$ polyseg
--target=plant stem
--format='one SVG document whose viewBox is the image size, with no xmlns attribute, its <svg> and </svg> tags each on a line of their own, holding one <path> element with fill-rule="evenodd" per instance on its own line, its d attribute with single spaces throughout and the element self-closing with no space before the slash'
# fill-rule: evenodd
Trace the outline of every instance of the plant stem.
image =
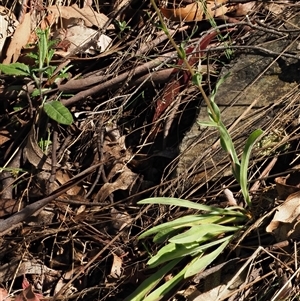
<svg viewBox="0 0 300 301">
<path fill-rule="evenodd" d="M 181 51 L 170 34 L 167 27 L 166 26 L 161 13 L 155 2 L 155 0 L 150 0 L 152 5 L 154 8 L 158 16 L 163 30 L 166 34 L 169 40 L 176 51 L 180 57 L 182 56 L 182 52 Z M 211 103 L 203 88 L 201 84 L 197 84 L 197 86 L 203 97 L 211 113 L 214 120 L 217 121 L 217 117 L 211 105 Z M 184 55 L 182 58 L 186 67 L 190 73 L 192 77 L 195 77 L 195 73 L 193 69 Z"/>
</svg>

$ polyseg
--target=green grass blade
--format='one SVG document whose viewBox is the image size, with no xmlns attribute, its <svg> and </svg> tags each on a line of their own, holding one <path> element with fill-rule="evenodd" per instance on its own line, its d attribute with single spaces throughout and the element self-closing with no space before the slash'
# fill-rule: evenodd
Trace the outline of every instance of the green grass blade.
<svg viewBox="0 0 300 301">
<path fill-rule="evenodd" d="M 258 138 L 263 132 L 261 129 L 257 129 L 249 136 L 246 142 L 242 156 L 240 170 L 240 183 L 239 183 L 241 187 L 242 193 L 246 202 L 247 202 L 248 206 L 251 206 L 251 202 L 248 189 L 248 175 L 247 177 L 248 172 L 248 168 L 251 152 L 253 147 L 255 143 Z"/>
<path fill-rule="evenodd" d="M 132 294 L 127 297 L 124 301 L 142 301 L 149 292 L 155 288 L 155 287 L 167 273 L 173 269 L 180 261 L 182 259 L 175 259 L 177 260 L 173 260 L 164 266 L 162 267 L 155 273 L 149 277 L 144 281 L 141 284 Z"/>
</svg>

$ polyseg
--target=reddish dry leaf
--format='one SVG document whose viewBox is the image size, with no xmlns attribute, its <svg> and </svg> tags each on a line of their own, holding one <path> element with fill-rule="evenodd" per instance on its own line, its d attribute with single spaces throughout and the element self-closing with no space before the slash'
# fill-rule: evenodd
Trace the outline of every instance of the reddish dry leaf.
<svg viewBox="0 0 300 301">
<path fill-rule="evenodd" d="M 204 6 L 204 2 L 195 2 L 184 7 L 176 8 L 177 9 L 160 8 L 163 15 L 167 18 L 173 21 L 179 21 L 177 22 L 183 21 L 187 22 L 196 21 L 200 21 L 204 19 L 207 19 L 224 15 L 228 12 L 228 8 L 222 5 L 228 1 L 225 0 L 221 0 L 217 1 L 207 1 Z"/>
<path fill-rule="evenodd" d="M 43 298 L 44 297 L 40 294 L 39 294 L 33 292 L 33 288 L 31 284 L 29 284 L 28 280 L 24 277 L 22 284 L 23 291 L 19 294 L 16 296 L 15 301 L 41 301 Z"/>
<path fill-rule="evenodd" d="M 161 98 L 157 101 L 155 113 L 152 121 L 155 127 L 156 127 L 155 123 L 174 100 L 178 94 L 182 91 L 187 87 L 189 83 L 191 78 L 191 74 L 186 70 L 180 69 L 183 65 L 183 60 L 179 59 L 177 63 L 178 68 L 174 68 L 171 75 L 171 79 L 164 89 Z M 198 49 L 194 51 L 194 47 L 190 47 L 186 50 L 186 54 L 188 55 L 194 52 L 190 57 L 188 61 L 191 66 L 198 62 L 203 53 L 200 51 L 206 49 L 212 40 L 218 33 L 215 31 L 203 37 L 199 44 Z M 150 139 L 154 137 L 157 134 L 158 128 L 156 128 L 151 131 Z"/>
<path fill-rule="evenodd" d="M 7 290 L 6 290 L 2 288 L 0 288 L 0 301 L 11 301 L 11 299 L 8 294 Z"/>
<path fill-rule="evenodd" d="M 15 301 L 40 301 L 42 297 L 42 295 L 34 293 L 33 290 L 32 285 L 30 285 L 25 289 L 20 293 L 20 294 L 16 296 Z"/>
<path fill-rule="evenodd" d="M 24 17 L 24 19 L 22 23 L 18 25 L 11 41 L 7 50 L 6 57 L 3 62 L 3 64 L 6 64 L 15 63 L 18 59 L 20 55 L 22 49 L 28 42 L 30 37 L 31 29 L 31 18 L 30 13 L 26 13 Z"/>
</svg>

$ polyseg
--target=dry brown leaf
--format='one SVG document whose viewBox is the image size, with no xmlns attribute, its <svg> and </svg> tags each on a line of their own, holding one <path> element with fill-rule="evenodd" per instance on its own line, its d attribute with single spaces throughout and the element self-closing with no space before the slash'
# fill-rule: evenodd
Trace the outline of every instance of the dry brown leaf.
<svg viewBox="0 0 300 301">
<path fill-rule="evenodd" d="M 269 2 L 271 3 L 266 3 L 266 7 L 269 11 L 275 15 L 279 15 L 284 11 L 287 6 L 286 7 L 286 3 L 280 3 L 280 4 Z"/>
<path fill-rule="evenodd" d="M 112 219 L 111 224 L 115 230 L 121 231 L 123 229 L 131 224 L 133 219 L 131 217 L 128 213 L 124 211 L 120 211 L 114 208 L 112 208 L 111 211 L 111 215 Z"/>
<path fill-rule="evenodd" d="M 11 139 L 11 134 L 8 132 L 10 131 L 8 131 L 4 129 L 5 130 L 0 130 L 0 146 L 4 145 L 3 144 Z"/>
<path fill-rule="evenodd" d="M 122 273 L 122 265 L 123 261 L 122 258 L 121 258 L 115 254 L 113 254 L 113 261 L 111 269 L 110 276 L 116 279 L 119 279 L 121 277 Z"/>
<path fill-rule="evenodd" d="M 266 231 L 269 233 L 274 233 L 275 237 L 278 242 L 300 236 L 300 193 L 299 191 L 292 194 L 286 199 L 284 203 L 279 206 L 270 224 L 267 226 Z"/>
<path fill-rule="evenodd" d="M 20 55 L 22 48 L 27 44 L 30 37 L 31 29 L 31 20 L 30 13 L 26 13 L 24 17 L 24 19 L 22 23 L 18 25 L 7 50 L 6 57 L 3 62 L 3 64 L 6 64 L 15 63 L 18 59 Z"/>
<path fill-rule="evenodd" d="M 256 3 L 255 1 L 251 2 L 243 3 L 239 3 L 235 6 L 235 10 L 234 15 L 236 17 L 240 16 L 244 16 L 250 13 L 253 9 Z"/>
<path fill-rule="evenodd" d="M 163 15 L 167 18 L 173 21 L 186 21 L 184 22 L 199 21 L 206 19 L 221 16 L 228 12 L 228 8 L 221 5 L 227 2 L 224 0 L 217 1 L 207 1 L 205 7 L 202 2 L 198 2 L 198 1 L 181 8 L 172 9 L 164 8 L 160 8 Z"/>
<path fill-rule="evenodd" d="M 58 184 L 62 185 L 66 183 L 71 180 L 71 178 L 67 170 L 58 170 L 56 173 L 56 180 L 60 183 Z M 85 193 L 84 188 L 78 185 L 74 185 L 71 189 L 66 192 L 68 195 L 75 196 L 83 196 Z"/>
<path fill-rule="evenodd" d="M 96 199 L 101 203 L 105 201 L 111 193 L 112 193 L 117 190 L 125 190 L 129 188 L 136 180 L 138 176 L 128 168 L 124 166 L 124 170 L 119 176 L 113 183 L 105 183 L 101 188 L 97 194 Z"/>
<path fill-rule="evenodd" d="M 81 46 L 86 44 L 87 42 L 89 43 L 88 48 L 85 52 L 94 55 L 96 49 L 98 53 L 99 52 L 103 52 L 107 50 L 112 40 L 107 35 L 101 34 L 97 40 L 94 38 L 97 34 L 99 32 L 91 28 L 89 28 L 82 24 L 83 25 L 69 25 L 64 32 L 65 32 L 60 40 L 63 41 L 56 47 L 58 47 L 63 43 L 67 43 L 68 47 L 65 49 L 56 51 L 56 54 L 64 57 L 66 56 Z"/>
<path fill-rule="evenodd" d="M 82 8 L 79 8 L 77 4 L 75 4 L 71 6 L 59 6 L 57 5 L 53 6 L 49 6 L 47 9 L 50 15 L 51 14 L 52 14 L 54 18 L 59 18 L 68 19 L 73 18 L 81 20 L 85 21 L 84 22 L 85 26 L 89 27 L 96 26 L 96 27 L 101 28 L 104 26 L 108 19 L 104 14 L 99 13 L 95 12 L 92 8 L 87 6 Z"/>
<path fill-rule="evenodd" d="M 295 192 L 300 191 L 299 182 L 299 172 L 297 172 L 284 177 L 279 177 L 275 178 L 276 188 L 278 195 L 280 199 L 285 199 L 290 195 Z"/>
</svg>

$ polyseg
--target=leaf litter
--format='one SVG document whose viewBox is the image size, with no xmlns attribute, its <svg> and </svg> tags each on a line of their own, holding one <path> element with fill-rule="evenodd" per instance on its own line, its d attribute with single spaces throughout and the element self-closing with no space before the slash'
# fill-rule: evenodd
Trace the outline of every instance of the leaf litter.
<svg viewBox="0 0 300 301">
<path fill-rule="evenodd" d="M 2 100 L 0 117 L 1 179 L 1 259 L 0 279 L 2 287 L 1 298 L 7 300 L 13 296 L 18 300 L 66 299 L 93 300 L 125 300 L 152 272 L 146 269 L 149 253 L 156 254 L 158 249 L 147 240 L 144 246 L 136 237 L 145 229 L 185 213 L 181 208 L 139 207 L 136 202 L 151 196 L 169 196 L 196 200 L 207 205 L 228 206 L 228 198 L 221 196 L 224 188 L 238 205 L 240 196 L 229 173 L 218 172 L 214 175 L 207 171 L 211 166 L 222 167 L 224 162 L 208 153 L 205 159 L 213 164 L 201 163 L 183 167 L 189 172 L 179 174 L 175 167 L 183 153 L 177 152 L 181 141 L 197 116 L 196 112 L 201 106 L 200 98 L 193 87 L 188 73 L 157 24 L 158 19 L 146 1 L 104 4 L 81 5 L 77 3 L 44 6 L 37 2 L 22 7 L 23 15 L 11 4 L 9 8 L 21 20 L 19 25 L 12 13 L 5 10 L 5 18 L 11 19 L 12 27 L 3 21 L 5 34 L 1 39 L 2 63 L 7 66 L 11 63 L 22 63 L 29 67 L 26 74 L 15 74 L 17 65 L 10 65 L 13 71 L 0 77 Z M 283 204 L 274 187 L 275 171 L 294 176 L 297 159 L 299 134 L 297 92 L 292 89 L 281 99 L 274 99 L 272 110 L 262 106 L 256 113 L 265 110 L 270 113 L 265 122 L 266 142 L 277 125 L 285 127 L 286 133 L 278 133 L 276 138 L 256 148 L 251 167 L 251 181 L 260 181 L 252 196 L 258 214 L 250 227 L 218 257 L 212 266 L 204 267 L 200 264 L 201 273 L 186 280 L 178 291 L 173 294 L 172 300 L 243 300 L 254 300 L 258 296 L 263 300 L 278 300 L 295 296 L 297 290 L 298 194 L 289 196 Z M 297 10 L 286 6 L 252 5 L 241 7 L 241 3 L 229 7 L 224 1 L 207 1 L 207 10 L 197 2 L 182 4 L 167 4 L 160 7 L 178 44 L 185 42 L 182 46 L 195 69 L 204 70 L 201 81 L 207 91 L 213 87 L 224 63 L 228 63 L 223 51 L 228 45 L 218 35 L 229 38 L 233 45 L 249 44 L 248 52 L 257 45 L 248 35 L 266 35 L 270 42 L 279 32 L 294 34 L 292 18 L 287 25 L 275 16 L 291 13 L 297 15 Z M 37 68 L 34 63 L 38 35 L 34 32 L 38 26 L 50 30 L 52 58 L 46 69 Z M 281 56 L 288 61 L 278 59 L 282 73 L 275 67 L 268 72 L 285 77 L 284 68 L 296 66 L 295 57 L 288 59 L 279 51 L 270 57 Z M 58 118 L 42 110 L 44 105 L 53 111 L 52 104 L 58 102 L 66 109 L 67 121 L 60 119 L 62 110 L 55 108 Z M 266 176 L 259 178 L 271 158 L 277 158 L 278 165 Z M 235 142 L 250 128 L 246 121 L 234 135 Z M 210 131 L 204 139 L 216 150 L 217 137 Z M 237 85 L 230 87 L 228 95 L 233 95 L 243 89 Z M 196 173 L 205 175 L 204 180 L 188 181 Z M 220 27 L 211 29 L 211 17 L 215 17 Z M 38 85 L 39 93 L 33 94 L 30 85 Z M 271 221 L 270 213 L 277 206 L 278 210 Z M 161 281 L 173 276 L 172 269 Z M 297 189 L 299 184 L 296 179 L 291 186 Z M 245 68 L 251 74 L 254 64 Z M 61 84 L 52 79 L 60 75 Z M 298 82 L 294 79 L 283 78 L 287 82 Z M 235 54 L 237 59 L 243 50 L 237 50 Z M 159 77 L 167 69 L 167 77 Z M 197 162 L 198 153 L 192 161 Z"/>
</svg>

